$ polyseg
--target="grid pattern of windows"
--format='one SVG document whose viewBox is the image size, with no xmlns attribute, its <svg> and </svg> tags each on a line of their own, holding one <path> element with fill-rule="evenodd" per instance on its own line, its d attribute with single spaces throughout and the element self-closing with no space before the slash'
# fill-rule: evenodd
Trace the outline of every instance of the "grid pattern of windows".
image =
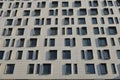
<svg viewBox="0 0 120 80">
<path fill-rule="evenodd" d="M 120 22 L 120 17 L 119 19 L 120 11 L 120 0 L 33 0 L 0 0 L 0 24 L 1 22 L 0 32 L 0 79 L 21 79 L 25 77 L 25 79 L 120 79 L 119 75 L 120 73 L 120 35 L 120 26 L 119 28 Z"/>
</svg>

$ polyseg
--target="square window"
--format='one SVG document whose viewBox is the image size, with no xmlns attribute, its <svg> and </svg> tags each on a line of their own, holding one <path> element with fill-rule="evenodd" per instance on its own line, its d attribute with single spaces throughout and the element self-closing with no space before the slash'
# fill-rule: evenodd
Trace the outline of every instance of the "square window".
<svg viewBox="0 0 120 80">
<path fill-rule="evenodd" d="M 90 14 L 93 15 L 97 15 L 98 13 L 98 12 L 97 8 L 92 9 L 94 8 L 90 9 Z"/>
<path fill-rule="evenodd" d="M 29 16 L 30 14 L 30 10 L 24 10 L 23 16 Z"/>
<path fill-rule="evenodd" d="M 83 41 L 82 39 L 83 46 L 91 46 L 91 39 L 89 38 L 83 38 Z"/>
<path fill-rule="evenodd" d="M 31 39 L 30 38 L 30 42 L 29 47 L 36 47 L 37 45 L 37 39 L 33 39 L 35 38 Z"/>
<path fill-rule="evenodd" d="M 62 15 L 67 15 L 67 10 L 65 9 L 62 10 Z"/>
<path fill-rule="evenodd" d="M 41 28 L 34 28 L 33 31 L 32 35 L 33 34 L 35 36 L 40 35 Z"/>
<path fill-rule="evenodd" d="M 58 28 L 57 27 L 53 27 L 51 28 L 50 29 L 50 35 L 57 35 L 58 31 Z"/>
<path fill-rule="evenodd" d="M 106 38 L 102 37 L 104 38 L 98 38 L 98 45 L 101 46 L 107 46 L 107 42 Z"/>
<path fill-rule="evenodd" d="M 72 28 L 67 28 L 67 35 L 72 35 Z"/>
<path fill-rule="evenodd" d="M 108 31 L 110 35 L 114 35 L 117 34 L 117 30 L 116 27 L 108 27 Z"/>
<path fill-rule="evenodd" d="M 50 50 L 49 53 L 49 60 L 56 60 L 57 58 L 57 50 Z"/>
<path fill-rule="evenodd" d="M 86 24 L 85 18 L 78 18 L 78 24 Z"/>
<path fill-rule="evenodd" d="M 13 19 L 7 19 L 7 23 L 6 21 L 7 25 L 6 23 L 7 26 L 11 26 L 13 22 Z"/>
<path fill-rule="evenodd" d="M 87 15 L 87 13 L 86 9 L 80 9 L 79 11 L 79 15 Z"/>
<path fill-rule="evenodd" d="M 94 64 L 86 64 L 86 74 L 95 74 L 95 69 Z"/>
<path fill-rule="evenodd" d="M 62 7 L 68 7 L 69 6 L 68 2 L 62 2 Z"/>
<path fill-rule="evenodd" d="M 97 23 L 97 18 L 92 18 L 92 24 L 97 24 L 98 22 Z"/>
<path fill-rule="evenodd" d="M 63 50 L 62 57 L 64 59 L 71 59 L 71 51 L 69 50 Z"/>
<path fill-rule="evenodd" d="M 34 16 L 40 16 L 41 10 L 34 10 Z"/>
<path fill-rule="evenodd" d="M 59 7 L 58 6 L 58 1 L 52 1 L 52 5 L 51 3 L 52 7 L 53 8 Z"/>
<path fill-rule="evenodd" d="M 99 30 L 99 28 L 98 27 L 94 27 L 93 30 L 94 34 L 96 34 L 96 35 L 100 33 Z"/>
<path fill-rule="evenodd" d="M 18 35 L 19 36 L 24 35 L 24 28 L 18 28 L 17 36 Z"/>
<path fill-rule="evenodd" d="M 81 1 L 74 1 L 74 7 L 80 7 L 81 5 Z"/>
<path fill-rule="evenodd" d="M 46 75 L 51 74 L 51 64 L 43 64 L 43 74 Z"/>
<path fill-rule="evenodd" d="M 35 25 L 40 25 L 40 19 L 35 19 Z"/>
<path fill-rule="evenodd" d="M 86 57 L 88 60 L 94 59 L 93 58 L 93 51 L 91 50 L 87 50 Z"/>
</svg>

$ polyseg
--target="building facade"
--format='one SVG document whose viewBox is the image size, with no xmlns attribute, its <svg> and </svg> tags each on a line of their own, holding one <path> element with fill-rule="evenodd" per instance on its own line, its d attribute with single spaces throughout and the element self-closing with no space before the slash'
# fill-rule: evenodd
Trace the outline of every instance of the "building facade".
<svg viewBox="0 0 120 80">
<path fill-rule="evenodd" d="M 120 76 L 120 16 L 120 0 L 0 0 L 0 79 L 120 79 L 119 74 Z"/>
</svg>

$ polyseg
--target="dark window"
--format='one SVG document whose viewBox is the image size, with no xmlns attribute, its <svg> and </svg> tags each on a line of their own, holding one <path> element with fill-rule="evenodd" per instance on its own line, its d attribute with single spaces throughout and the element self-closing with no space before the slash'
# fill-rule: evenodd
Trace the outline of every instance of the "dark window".
<svg viewBox="0 0 120 80">
<path fill-rule="evenodd" d="M 81 5 L 81 1 L 74 1 L 74 7 L 80 7 Z"/>
<path fill-rule="evenodd" d="M 65 40 L 65 46 L 70 46 L 70 40 L 71 39 L 67 38 Z"/>
<path fill-rule="evenodd" d="M 62 7 L 68 7 L 69 6 L 68 2 L 62 2 Z"/>
<path fill-rule="evenodd" d="M 110 55 L 109 50 L 103 50 L 103 58 L 106 59 L 110 59 Z"/>
<path fill-rule="evenodd" d="M 117 34 L 117 30 L 116 27 L 108 27 L 108 30 L 110 35 L 114 35 Z"/>
<path fill-rule="evenodd" d="M 14 70 L 15 64 L 7 64 L 6 67 L 5 74 L 13 74 L 14 72 Z"/>
<path fill-rule="evenodd" d="M 34 64 L 29 64 L 28 67 L 28 74 L 33 74 L 34 72 Z"/>
<path fill-rule="evenodd" d="M 25 39 L 23 38 L 21 38 L 18 42 L 18 47 L 24 47 L 24 43 Z"/>
<path fill-rule="evenodd" d="M 82 27 L 81 30 L 81 35 L 87 35 L 87 28 L 86 27 Z"/>
<path fill-rule="evenodd" d="M 51 64 L 43 64 L 43 74 L 48 75 L 46 74 L 51 74 Z"/>
<path fill-rule="evenodd" d="M 100 70 L 101 74 L 107 74 L 107 65 L 105 63 L 101 63 L 100 66 Z"/>
<path fill-rule="evenodd" d="M 11 28 L 7 28 L 9 29 L 4 29 L 2 35 L 5 36 L 11 36 L 12 32 L 13 29 Z"/>
<path fill-rule="evenodd" d="M 40 35 L 41 28 L 34 28 L 33 33 L 34 36 L 39 35 Z"/>
<path fill-rule="evenodd" d="M 94 64 L 86 64 L 86 74 L 95 74 L 95 69 Z"/>
<path fill-rule="evenodd" d="M 97 15 L 98 13 L 97 9 L 96 8 L 92 8 L 91 10 L 90 8 L 90 14 L 93 15 Z"/>
<path fill-rule="evenodd" d="M 102 37 L 104 38 L 98 38 L 98 45 L 101 46 L 107 46 L 107 42 L 106 38 Z"/>
<path fill-rule="evenodd" d="M 54 15 L 54 10 L 49 10 L 49 15 Z"/>
<path fill-rule="evenodd" d="M 10 43 L 10 39 L 5 39 L 5 42 L 4 47 L 8 47 Z"/>
<path fill-rule="evenodd" d="M 108 8 L 104 8 L 103 11 L 104 16 L 105 15 L 109 15 L 109 9 Z"/>
<path fill-rule="evenodd" d="M 31 8 L 32 3 L 30 2 L 27 3 L 27 8 Z"/>
<path fill-rule="evenodd" d="M 18 8 L 19 6 L 19 2 L 17 2 L 14 4 L 14 8 Z"/>
<path fill-rule="evenodd" d="M 93 58 L 93 51 L 91 50 L 87 50 L 86 57 L 88 60 L 94 59 Z"/>
<path fill-rule="evenodd" d="M 12 55 L 12 50 L 11 50 L 7 52 L 5 58 L 5 60 L 10 60 Z"/>
<path fill-rule="evenodd" d="M 68 12 L 69 17 L 70 16 L 74 14 L 73 11 L 73 9 L 69 9 Z"/>
<path fill-rule="evenodd" d="M 49 46 L 55 46 L 55 39 L 50 39 L 49 44 Z"/>
<path fill-rule="evenodd" d="M 37 39 L 30 39 L 30 42 L 29 47 L 36 47 L 37 43 Z"/>
<path fill-rule="evenodd" d="M 30 14 L 30 10 L 24 10 L 23 16 L 29 16 Z"/>
<path fill-rule="evenodd" d="M 94 27 L 93 30 L 94 34 L 96 34 L 96 35 L 100 33 L 99 30 L 99 28 L 98 27 Z"/>
<path fill-rule="evenodd" d="M 87 13 L 86 9 L 80 9 L 79 11 L 79 15 L 87 15 Z"/>
<path fill-rule="evenodd" d="M 72 35 L 72 28 L 67 28 L 67 33 L 68 35 Z"/>
<path fill-rule="evenodd" d="M 68 75 L 72 73 L 71 64 L 65 64 L 65 74 Z"/>
<path fill-rule="evenodd" d="M 57 50 L 50 50 L 49 53 L 49 60 L 56 60 L 57 58 Z"/>
<path fill-rule="evenodd" d="M 40 67 L 41 69 L 40 64 L 37 64 L 36 70 L 36 74 L 40 74 L 41 72 Z"/>
<path fill-rule="evenodd" d="M 89 38 L 83 38 L 83 41 L 82 39 L 83 46 L 91 46 L 91 39 Z"/>
<path fill-rule="evenodd" d="M 28 59 L 33 59 L 34 53 L 33 51 L 28 51 Z"/>
<path fill-rule="evenodd" d="M 85 18 L 78 18 L 78 24 L 86 24 Z"/>
<path fill-rule="evenodd" d="M 97 23 L 97 18 L 92 18 L 92 24 L 97 24 L 98 22 Z"/>
<path fill-rule="evenodd" d="M 51 23 L 51 18 L 47 18 L 46 21 L 46 25 L 50 25 Z"/>
<path fill-rule="evenodd" d="M 108 5 L 110 6 L 114 6 L 113 5 L 112 1 L 108 1 Z"/>
<path fill-rule="evenodd" d="M 118 50 L 116 51 L 117 55 L 117 58 L 120 59 L 120 50 Z"/>
<path fill-rule="evenodd" d="M 40 19 L 35 19 L 35 25 L 40 25 Z"/>
<path fill-rule="evenodd" d="M 45 38 L 44 42 L 44 46 L 47 46 L 47 39 Z"/>
<path fill-rule="evenodd" d="M 11 10 L 7 10 L 4 15 L 5 17 L 9 17 L 10 16 Z"/>
<path fill-rule="evenodd" d="M 16 21 L 15 25 L 17 26 L 21 25 L 22 19 L 20 18 L 19 17 Z"/>
<path fill-rule="evenodd" d="M 22 58 L 23 51 L 18 51 L 17 54 L 17 58 L 16 56 L 17 60 L 23 59 Z"/>
<path fill-rule="evenodd" d="M 71 51 L 69 50 L 63 50 L 63 54 L 62 52 L 63 56 L 62 54 L 63 59 L 71 59 Z"/>
<path fill-rule="evenodd" d="M 54 7 L 58 7 L 58 1 L 52 1 L 51 7 L 56 8 Z"/>
<path fill-rule="evenodd" d="M 24 28 L 18 28 L 18 32 L 17 35 L 22 36 L 20 35 L 24 35 Z"/>
<path fill-rule="evenodd" d="M 34 16 L 40 16 L 41 11 L 39 10 L 34 10 Z"/>
<path fill-rule="evenodd" d="M 28 59 L 31 60 L 37 60 L 38 58 L 38 50 L 34 51 L 28 51 Z"/>
<path fill-rule="evenodd" d="M 67 15 L 67 10 L 65 9 L 62 10 L 62 15 Z"/>
<path fill-rule="evenodd" d="M 109 25 L 110 24 L 114 24 L 114 21 L 112 17 L 109 17 L 108 20 Z"/>
<path fill-rule="evenodd" d="M 4 3 L 0 2 L 0 8 L 2 8 L 3 4 Z"/>
<path fill-rule="evenodd" d="M 114 63 L 112 64 L 111 65 L 112 73 L 115 74 L 117 73 L 116 68 Z"/>
<path fill-rule="evenodd" d="M 46 2 L 44 0 L 41 5 L 41 8 L 45 8 L 46 4 Z"/>
<path fill-rule="evenodd" d="M 77 64 L 74 64 L 74 74 L 78 74 L 78 69 Z"/>
<path fill-rule="evenodd" d="M 64 25 L 69 25 L 70 21 L 69 23 L 69 18 L 64 18 Z"/>
<path fill-rule="evenodd" d="M 12 25 L 13 21 L 13 19 L 7 19 L 7 24 L 6 25 L 8 26 Z"/>
<path fill-rule="evenodd" d="M 58 30 L 57 27 L 54 27 L 50 28 L 50 35 L 57 35 Z"/>
<path fill-rule="evenodd" d="M 2 60 L 4 56 L 4 51 L 0 51 L 0 60 Z"/>
</svg>

